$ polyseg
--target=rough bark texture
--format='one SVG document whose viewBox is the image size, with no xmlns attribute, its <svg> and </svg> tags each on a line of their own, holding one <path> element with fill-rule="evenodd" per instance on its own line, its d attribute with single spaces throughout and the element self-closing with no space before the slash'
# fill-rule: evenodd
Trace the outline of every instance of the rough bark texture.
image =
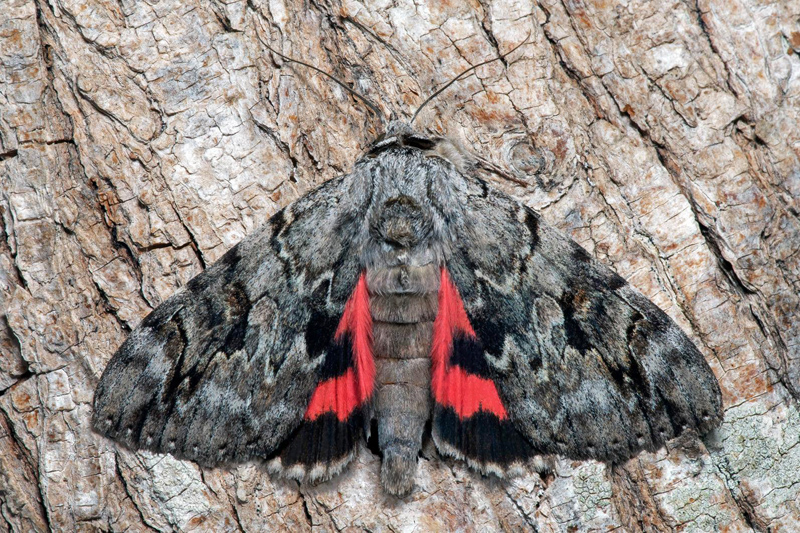
<svg viewBox="0 0 800 533">
<path fill-rule="evenodd" d="M 0 530 L 185 530 L 430 529 L 575 531 L 584 529 L 774 531 L 800 530 L 800 297 L 800 127 L 800 3 L 796 0 L 586 0 L 427 2 L 389 0 L 370 6 L 351 0 L 324 2 L 193 0 L 0 0 Z M 383 495 L 378 482 L 379 459 L 364 450 L 346 475 L 315 488 L 274 481 L 257 465 L 207 471 L 170 457 L 122 450 L 89 430 L 91 397 L 100 372 L 130 330 L 155 306 L 279 209 L 318 184 L 348 170 L 379 127 L 365 107 L 327 79 L 269 55 L 264 43 L 327 69 L 400 117 L 407 117 L 432 90 L 468 66 L 510 49 L 530 35 L 528 45 L 453 86 L 420 115 L 418 126 L 460 138 L 469 149 L 530 184 L 527 188 L 503 179 L 495 184 L 524 201 L 613 267 L 672 316 L 696 341 L 722 383 L 726 423 L 704 442 L 686 439 L 612 469 L 600 463 L 557 461 L 553 476 L 531 475 L 506 483 L 481 477 L 429 450 L 420 465 L 416 491 L 404 502 Z"/>
</svg>

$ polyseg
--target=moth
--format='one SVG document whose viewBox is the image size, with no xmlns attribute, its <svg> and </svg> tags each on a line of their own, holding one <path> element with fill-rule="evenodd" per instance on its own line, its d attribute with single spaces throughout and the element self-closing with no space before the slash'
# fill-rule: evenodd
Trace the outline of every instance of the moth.
<svg viewBox="0 0 800 533">
<path fill-rule="evenodd" d="M 464 460 L 477 471 L 504 476 L 517 474 L 536 456 L 556 454 L 570 458 L 622 462 L 642 450 L 655 450 L 688 428 L 704 434 L 722 422 L 721 393 L 712 371 L 694 344 L 664 312 L 570 239 L 546 224 L 536 212 L 496 189 L 478 176 L 473 157 L 447 138 L 428 135 L 395 120 L 356 163 L 351 173 L 327 182 L 279 212 L 147 316 L 110 360 L 95 391 L 93 427 L 126 447 L 167 453 L 208 467 L 262 459 L 271 472 L 300 481 L 319 482 L 338 474 L 353 458 L 361 439 L 376 438 L 382 458 L 381 481 L 387 493 L 402 496 L 412 491 L 420 448 L 427 428 L 439 453 Z"/>
</svg>

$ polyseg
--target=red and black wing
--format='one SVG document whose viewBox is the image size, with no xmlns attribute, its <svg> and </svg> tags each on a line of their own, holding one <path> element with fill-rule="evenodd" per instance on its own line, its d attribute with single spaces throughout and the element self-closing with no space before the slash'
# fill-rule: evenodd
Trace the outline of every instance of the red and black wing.
<svg viewBox="0 0 800 533">
<path fill-rule="evenodd" d="M 372 389 L 371 355 L 367 348 L 370 329 L 365 316 L 365 284 L 354 240 L 363 230 L 372 178 L 358 172 L 328 182 L 281 211 L 152 312 L 131 334 L 108 364 L 95 391 L 93 426 L 97 431 L 130 448 L 164 452 L 208 466 L 274 457 L 273 465 L 291 464 L 292 476 L 320 479 L 330 474 L 330 470 L 314 466 L 329 460 L 340 464 L 350 455 L 365 401 Z"/>
<path fill-rule="evenodd" d="M 437 448 L 443 453 L 464 460 L 481 471 L 504 475 L 511 469 L 520 467 L 535 455 L 534 450 L 514 426 L 502 401 L 485 357 L 482 344 L 471 325 L 462 300 L 446 269 L 442 269 L 438 301 L 438 314 L 434 323 L 432 353 L 432 394 L 435 402 L 432 429 L 432 434 Z"/>
<path fill-rule="evenodd" d="M 446 452 L 453 450 L 481 464 L 508 463 L 528 453 L 557 454 L 572 458 L 622 462 L 641 449 L 654 450 L 689 427 L 703 434 L 718 425 L 722 418 L 720 388 L 710 368 L 693 343 L 665 313 L 625 282 L 623 278 L 595 260 L 578 244 L 546 225 L 535 212 L 473 177 L 452 173 L 447 176 L 460 203 L 440 206 L 454 238 L 446 266 L 452 285 L 443 279 L 440 298 L 444 312 L 456 311 L 452 318 L 444 318 L 434 351 L 437 443 Z M 519 444 L 518 434 L 530 447 Z"/>
<path fill-rule="evenodd" d="M 337 325 L 324 318 L 312 321 L 306 338 L 311 354 L 319 351 L 324 354 L 324 360 L 317 373 L 318 382 L 312 394 L 300 425 L 271 457 L 268 466 L 272 471 L 297 479 L 316 481 L 327 479 L 338 472 L 353 458 L 358 441 L 362 438 L 369 417 L 368 406 L 374 390 L 375 367 L 372 350 L 372 320 L 370 312 L 366 276 L 362 273 Z"/>
</svg>

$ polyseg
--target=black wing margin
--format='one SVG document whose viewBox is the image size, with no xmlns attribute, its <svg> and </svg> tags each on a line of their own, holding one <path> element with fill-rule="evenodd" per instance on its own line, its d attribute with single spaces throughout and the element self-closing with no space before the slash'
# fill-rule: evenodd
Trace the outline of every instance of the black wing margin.
<svg viewBox="0 0 800 533">
<path fill-rule="evenodd" d="M 546 225 L 535 212 L 473 177 L 465 177 L 456 184 L 461 202 L 449 216 L 454 248 L 446 263 L 482 347 L 489 373 L 516 428 L 540 453 L 553 453 L 572 458 L 622 462 L 640 450 L 654 450 L 689 427 L 704 435 L 722 421 L 721 393 L 716 379 L 702 355 L 680 328 L 661 310 L 632 287 L 623 278 L 594 259 L 575 242 Z"/>
<path fill-rule="evenodd" d="M 93 425 L 95 430 L 134 450 L 140 448 L 164 452 L 208 466 L 268 457 L 298 427 L 318 378 L 318 373 L 347 300 L 360 274 L 359 255 L 351 243 L 356 242 L 371 186 L 352 174 L 330 181 L 273 216 L 270 221 L 232 249 L 146 317 L 114 355 L 105 370 L 95 391 Z"/>
</svg>

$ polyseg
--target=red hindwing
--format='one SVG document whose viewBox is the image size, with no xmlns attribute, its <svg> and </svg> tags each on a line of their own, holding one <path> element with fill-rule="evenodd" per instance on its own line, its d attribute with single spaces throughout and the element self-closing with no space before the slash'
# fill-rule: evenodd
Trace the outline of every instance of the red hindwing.
<svg viewBox="0 0 800 533">
<path fill-rule="evenodd" d="M 365 273 L 362 273 L 354 291 L 346 305 L 332 342 L 343 343 L 349 342 L 353 358 L 353 366 L 342 375 L 322 381 L 316 388 L 308 405 L 304 418 L 313 421 L 325 413 L 333 412 L 340 421 L 345 421 L 355 409 L 364 404 L 372 395 L 374 388 L 375 367 L 372 351 L 372 321 Z"/>
<path fill-rule="evenodd" d="M 473 342 L 479 342 L 466 314 L 462 300 L 446 269 L 442 269 L 438 301 L 438 314 L 434 323 L 432 353 L 432 390 L 435 401 L 442 406 L 453 408 L 458 416 L 463 419 L 471 416 L 481 410 L 492 413 L 502 421 L 508 416 L 498 393 L 495 383 L 489 379 L 470 373 L 458 366 L 450 364 L 455 337 L 460 335 Z"/>
</svg>

